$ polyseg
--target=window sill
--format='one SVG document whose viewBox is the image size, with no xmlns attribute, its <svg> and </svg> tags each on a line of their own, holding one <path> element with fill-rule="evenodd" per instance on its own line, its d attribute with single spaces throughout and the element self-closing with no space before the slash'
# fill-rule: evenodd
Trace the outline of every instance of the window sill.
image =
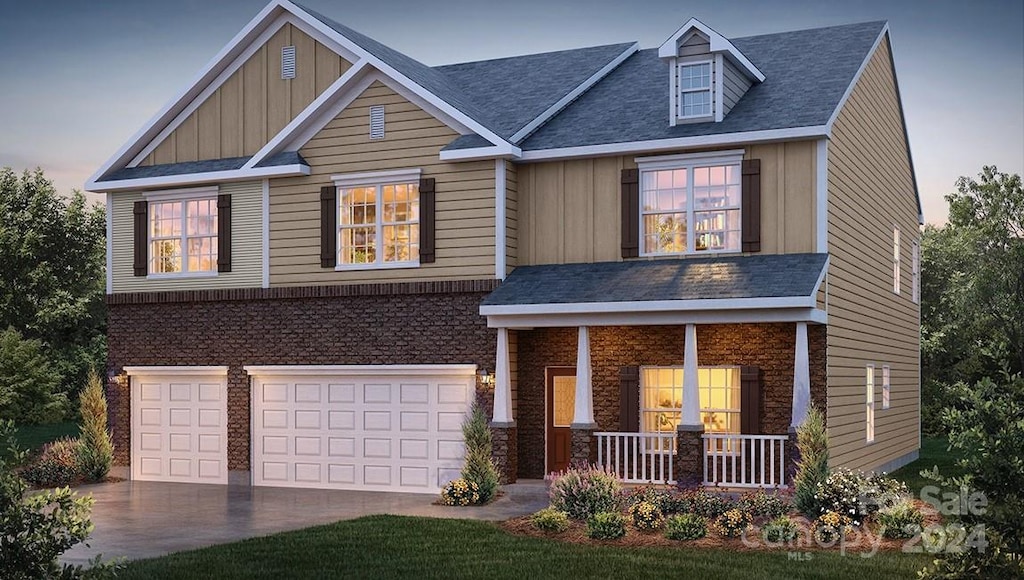
<svg viewBox="0 0 1024 580">
<path fill-rule="evenodd" d="M 161 280 L 174 279 L 203 278 L 212 278 L 217 277 L 219 273 L 216 271 L 212 271 L 208 272 L 192 272 L 147 274 L 146 279 L 157 279 Z"/>
<path fill-rule="evenodd" d="M 413 262 L 376 263 L 372 264 L 344 264 L 335 266 L 335 271 L 356 271 L 377 270 L 400 269 L 406 269 L 419 268 L 421 264 L 417 261 Z"/>
<path fill-rule="evenodd" d="M 640 253 L 639 258 L 650 258 L 654 259 L 661 258 L 685 258 L 707 256 L 711 255 L 718 256 L 741 256 L 745 254 L 740 250 L 703 250 L 703 251 L 668 253 Z"/>
</svg>

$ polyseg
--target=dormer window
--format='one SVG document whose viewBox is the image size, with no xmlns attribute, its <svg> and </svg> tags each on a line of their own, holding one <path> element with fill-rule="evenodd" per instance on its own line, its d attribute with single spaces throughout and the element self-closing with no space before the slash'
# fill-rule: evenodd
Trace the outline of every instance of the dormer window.
<svg viewBox="0 0 1024 580">
<path fill-rule="evenodd" d="M 678 116 L 683 119 L 711 116 L 712 112 L 712 61 L 679 65 L 679 83 L 680 91 Z"/>
</svg>

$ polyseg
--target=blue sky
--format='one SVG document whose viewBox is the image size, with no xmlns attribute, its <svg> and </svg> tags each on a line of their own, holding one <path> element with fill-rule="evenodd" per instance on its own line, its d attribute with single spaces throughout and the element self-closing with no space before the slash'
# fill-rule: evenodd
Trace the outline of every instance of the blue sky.
<svg viewBox="0 0 1024 580">
<path fill-rule="evenodd" d="M 307 0 L 303 3 L 430 65 L 636 40 L 645 48 L 657 46 L 692 15 L 731 37 L 879 19 L 890 21 L 896 62 L 926 220 L 942 223 L 947 212 L 942 196 L 952 190 L 957 176 L 977 174 L 983 164 L 994 164 L 1006 172 L 1024 173 L 1024 4 L 1021 0 L 933 1 L 868 0 L 838 3 L 798 0 L 664 1 L 595 0 L 494 2 L 462 0 L 347 2 Z M 85 179 L 171 98 L 266 4 L 260 0 L 228 0 L 102 1 L 58 0 L 31 2 L 0 1 L 0 165 L 21 169 L 41 166 L 62 192 L 82 187 Z"/>
</svg>

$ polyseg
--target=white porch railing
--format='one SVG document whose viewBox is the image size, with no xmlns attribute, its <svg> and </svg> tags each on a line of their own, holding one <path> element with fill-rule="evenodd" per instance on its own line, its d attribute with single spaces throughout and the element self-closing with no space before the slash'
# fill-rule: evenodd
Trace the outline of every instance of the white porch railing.
<svg viewBox="0 0 1024 580">
<path fill-rule="evenodd" d="M 788 436 L 784 435 L 713 434 L 703 434 L 703 464 L 704 468 L 703 483 L 708 486 L 766 488 L 785 488 L 785 449 Z"/>
<path fill-rule="evenodd" d="M 676 435 L 672 433 L 644 433 L 598 432 L 594 434 L 598 442 L 598 465 L 616 474 L 624 483 L 675 483 L 673 476 L 673 467 L 676 443 Z"/>
</svg>

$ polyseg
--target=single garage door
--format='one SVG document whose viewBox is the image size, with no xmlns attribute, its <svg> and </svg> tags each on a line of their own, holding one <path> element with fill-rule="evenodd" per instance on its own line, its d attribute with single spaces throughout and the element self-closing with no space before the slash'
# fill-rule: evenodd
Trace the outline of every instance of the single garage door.
<svg viewBox="0 0 1024 580">
<path fill-rule="evenodd" d="M 227 457 L 227 408 L 226 367 L 125 367 L 131 379 L 131 478 L 138 480 L 226 484 L 228 480 Z"/>
<path fill-rule="evenodd" d="M 253 485 L 436 493 L 442 485 L 459 476 L 465 451 L 460 427 L 472 403 L 476 369 L 475 365 L 303 366 L 245 367 L 252 378 Z"/>
</svg>

